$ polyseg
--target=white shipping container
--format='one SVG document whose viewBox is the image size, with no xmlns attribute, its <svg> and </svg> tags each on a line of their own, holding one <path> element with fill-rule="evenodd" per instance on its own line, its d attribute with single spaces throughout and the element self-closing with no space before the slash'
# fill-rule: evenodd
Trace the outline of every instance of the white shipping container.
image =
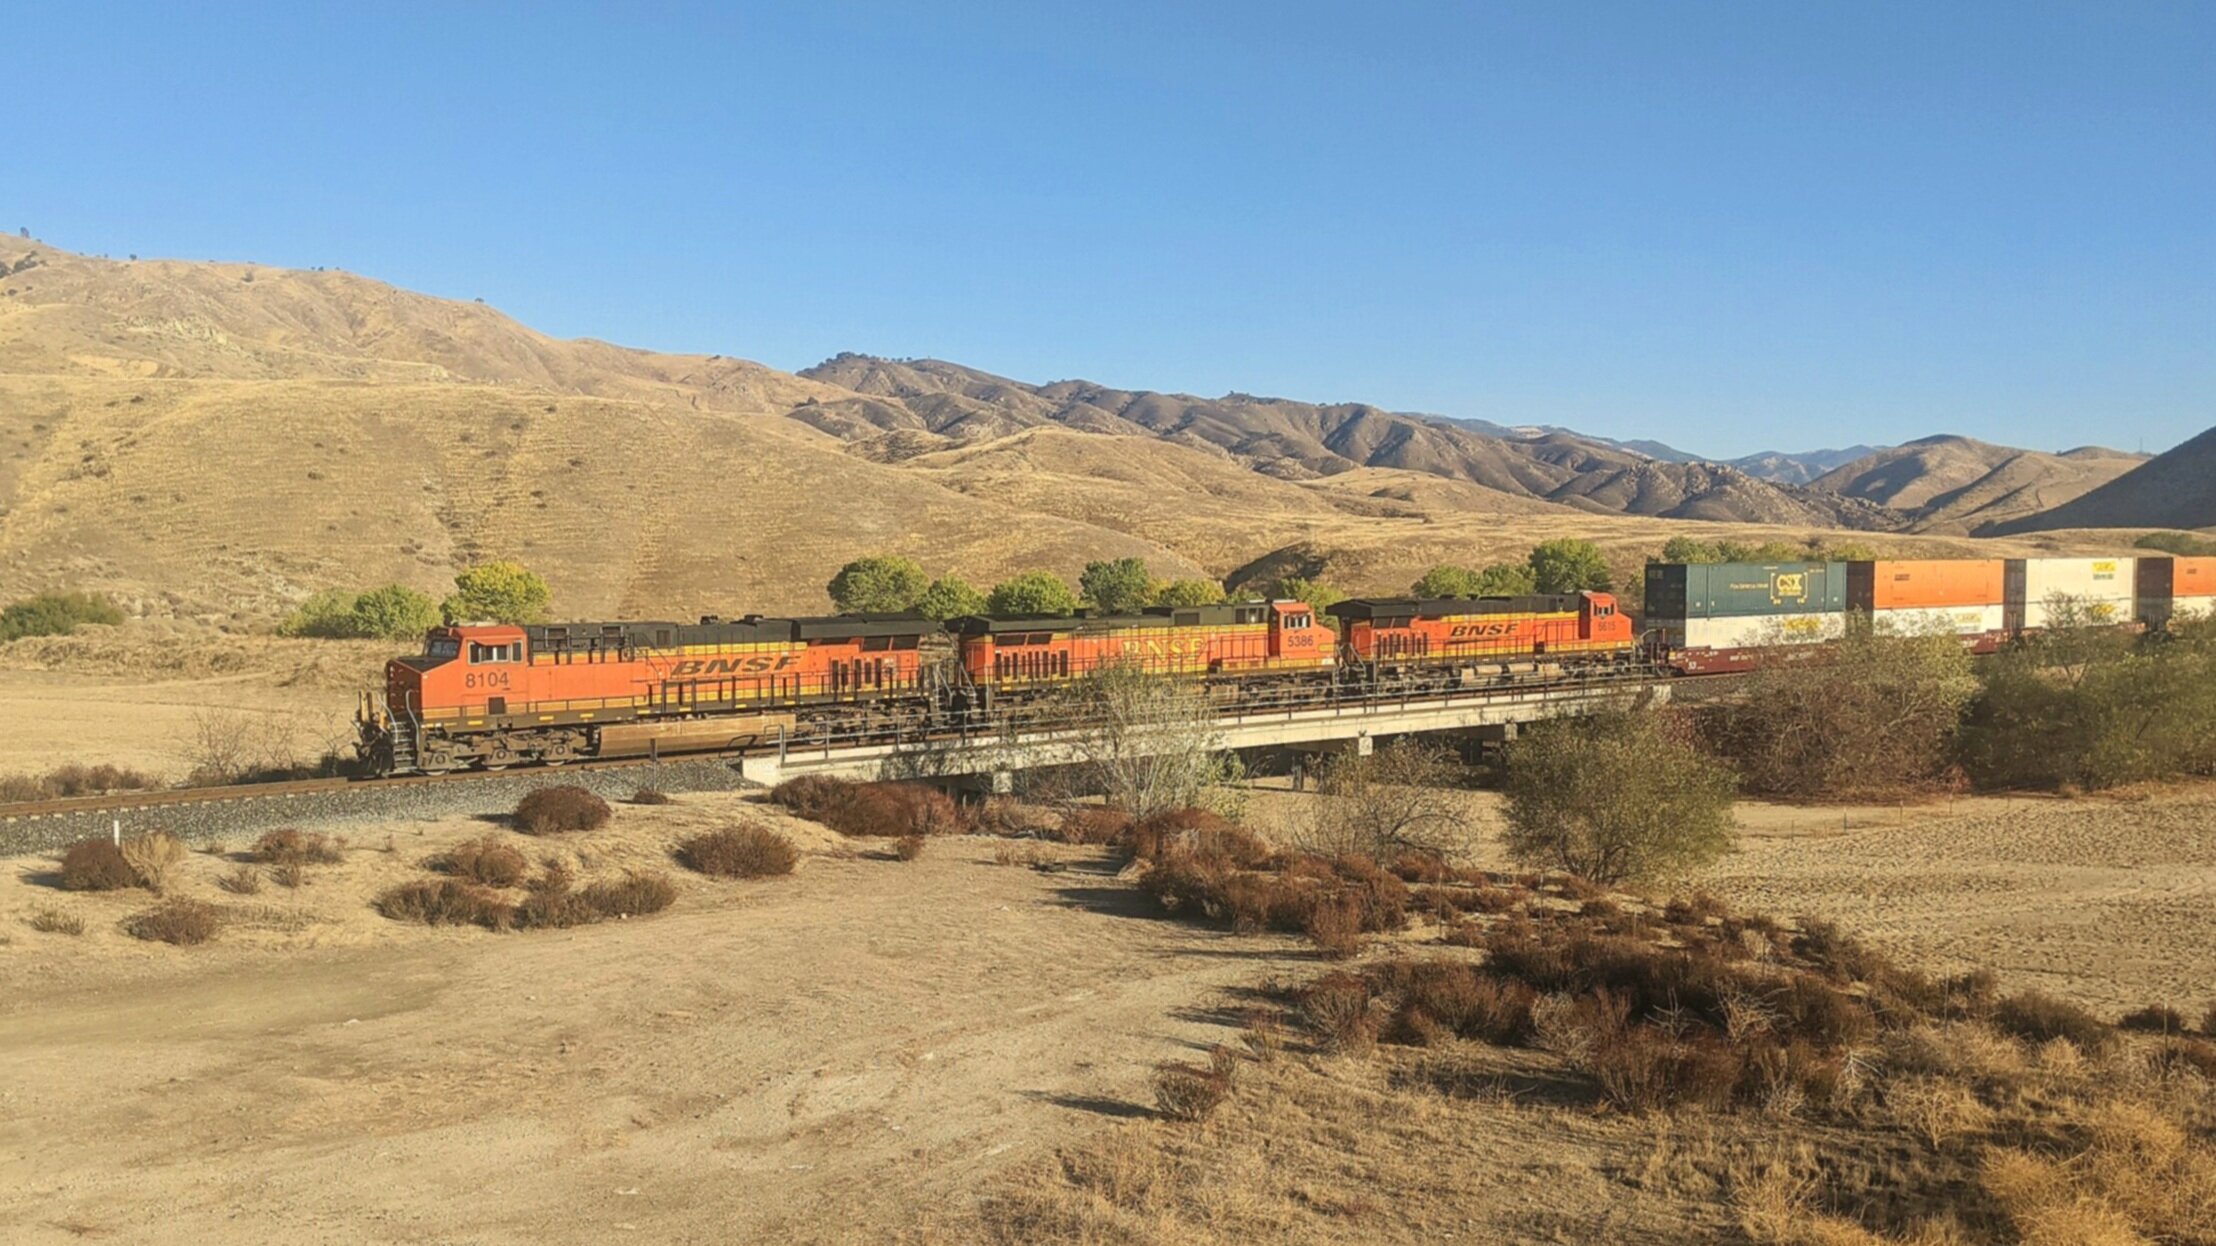
<svg viewBox="0 0 2216 1246">
<path fill-rule="evenodd" d="M 2134 592 L 2135 558 L 2012 559 L 2006 563 L 2007 604 L 2011 611 L 2021 611 L 2021 627 L 2040 628 L 2052 625 L 2052 605 L 2059 599 L 2069 599 L 2085 621 L 2099 623 L 2128 623 L 2137 616 Z"/>
<path fill-rule="evenodd" d="M 1926 607 L 1883 609 L 1872 612 L 1873 631 L 1885 635 L 1917 635 L 1946 634 L 1969 636 L 2001 632 L 2004 628 L 2004 607 L 1998 603 L 1982 606 Z"/>
<path fill-rule="evenodd" d="M 1671 642 L 1685 649 L 1739 649 L 1836 640 L 1845 634 L 1845 612 L 1775 616 L 1747 616 L 1650 622 L 1649 626 L 1661 629 Z"/>
<path fill-rule="evenodd" d="M 2173 597 L 2172 618 L 2205 618 L 2216 616 L 2216 596 Z"/>
</svg>

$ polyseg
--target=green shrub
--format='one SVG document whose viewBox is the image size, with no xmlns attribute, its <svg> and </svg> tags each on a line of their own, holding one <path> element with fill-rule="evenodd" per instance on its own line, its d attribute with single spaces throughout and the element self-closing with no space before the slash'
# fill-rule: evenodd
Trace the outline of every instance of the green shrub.
<svg viewBox="0 0 2216 1246">
<path fill-rule="evenodd" d="M 1226 594 L 1221 584 L 1213 580 L 1191 579 L 1178 579 L 1159 585 L 1153 593 L 1153 604 L 1161 606 L 1190 607 L 1218 604 L 1226 601 Z"/>
<path fill-rule="evenodd" d="M 1612 581 L 1606 557 L 1594 542 L 1573 538 L 1560 538 L 1539 543 L 1529 553 L 1528 562 L 1536 592 L 1547 594 L 1573 593 L 1582 590 L 1605 591 L 1611 589 Z"/>
<path fill-rule="evenodd" d="M 1670 734 L 1651 711 L 1612 711 L 1583 717 L 1538 723 L 1510 747 L 1507 757 L 1508 829 L 1504 838 L 1510 855 L 1524 864 L 1555 868 L 1602 883 L 1653 879 L 1711 862 L 1728 850 L 1732 841 L 1731 808 L 1737 783 L 1730 771 Z"/>
<path fill-rule="evenodd" d="M 1977 782 L 1988 787 L 2076 787 L 2092 791 L 2133 782 L 2216 773 L 2216 624 L 2188 621 L 2144 642 L 2114 628 L 2061 626 L 2033 636 L 1980 665 L 1981 687 L 1964 722 L 1961 744 L 1963 764 Z"/>
<path fill-rule="evenodd" d="M 851 613 L 898 613 L 916 609 L 927 590 L 928 578 L 922 566 L 913 559 L 899 556 L 869 556 L 844 564 L 827 586 L 827 592 L 838 610 Z"/>
<path fill-rule="evenodd" d="M 428 595 L 402 585 L 394 584 L 356 594 L 336 589 L 319 591 L 279 623 L 279 635 L 331 639 L 383 639 L 399 641 L 417 639 L 442 621 L 438 605 Z"/>
<path fill-rule="evenodd" d="M 1000 616 L 1046 616 L 1069 615 L 1077 609 L 1079 602 L 1078 594 L 1062 579 L 1048 572 L 1034 571 L 1020 574 L 994 586 L 987 598 L 987 612 Z"/>
<path fill-rule="evenodd" d="M 1884 636 L 1859 627 L 1839 642 L 1759 669 L 1744 682 L 1745 695 L 1716 703 L 1699 717 L 1705 741 L 1737 768 L 1747 792 L 1798 797 L 1890 794 L 1934 785 L 1954 761 L 1963 712 L 1979 688 L 1968 651 L 1953 636 Z"/>
<path fill-rule="evenodd" d="M 469 568 L 455 577 L 456 590 L 440 606 L 442 616 L 449 624 L 482 621 L 511 624 L 537 623 L 546 616 L 551 600 L 551 591 L 545 579 L 517 563 L 502 560 Z"/>
<path fill-rule="evenodd" d="M 19 601 L 0 609 L 0 642 L 26 637 L 70 634 L 79 626 L 87 624 L 116 625 L 123 621 L 123 613 L 105 597 L 91 594 L 50 592 Z"/>
<path fill-rule="evenodd" d="M 914 604 L 914 611 L 926 618 L 942 622 L 949 619 L 984 614 L 987 608 L 986 595 L 958 577 L 949 575 L 935 579 L 928 585 Z"/>
<path fill-rule="evenodd" d="M 2174 531 L 2149 532 L 2132 542 L 2136 548 L 2154 550 L 2185 557 L 2216 556 L 2216 539 L 2205 538 L 2191 533 Z"/>
<path fill-rule="evenodd" d="M 1450 564 L 1440 564 L 1433 567 L 1411 587 L 1411 594 L 1424 598 L 1469 598 L 1528 595 L 1536 592 L 1535 574 L 1530 566 L 1504 563 L 1489 565 L 1481 570 Z"/>
</svg>

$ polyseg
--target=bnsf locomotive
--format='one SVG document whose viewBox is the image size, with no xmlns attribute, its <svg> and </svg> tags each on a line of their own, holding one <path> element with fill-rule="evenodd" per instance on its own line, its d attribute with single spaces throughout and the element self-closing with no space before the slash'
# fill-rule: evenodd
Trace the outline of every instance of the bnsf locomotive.
<svg viewBox="0 0 2216 1246">
<path fill-rule="evenodd" d="M 2048 624 L 2059 597 L 2077 602 L 2077 619 L 2149 627 L 2216 612 L 2216 559 L 2123 558 L 1656 565 L 1647 568 L 1644 617 L 1636 620 L 1607 592 L 1472 599 L 1361 598 L 1329 607 L 1336 633 L 1303 601 L 1256 601 L 1197 607 L 1156 607 L 1132 615 L 953 619 L 942 625 L 913 615 L 705 618 L 695 624 L 644 622 L 453 626 L 431 630 L 422 653 L 390 662 L 382 695 L 364 694 L 358 749 L 371 772 L 389 774 L 757 747 L 781 741 L 884 738 L 942 727 L 1015 721 L 1073 681 L 1110 665 L 1197 682 L 1225 708 L 1333 695 L 1393 695 L 1622 674 L 1695 674 L 1736 670 L 1842 636 L 1852 615 L 1881 630 L 1951 633 L 1981 652 Z"/>
<path fill-rule="evenodd" d="M 1569 663 L 1631 661 L 1637 648 L 1630 622 L 1607 593 L 1480 600 L 1356 600 L 1331 608 L 1347 635 L 1343 642 L 1304 602 L 1283 600 L 1149 609 L 1133 615 L 954 619 L 943 625 L 910 614 L 548 625 L 464 625 L 431 630 L 422 653 L 390 662 L 382 695 L 364 694 L 358 749 L 371 772 L 389 774 L 746 748 L 782 740 L 856 739 L 1021 714 L 1072 682 L 1110 665 L 1199 681 L 1225 706 L 1300 687 L 1324 693 L 1348 681 L 1397 690 L 1469 685 Z M 951 657 L 928 652 L 953 640 Z"/>
</svg>

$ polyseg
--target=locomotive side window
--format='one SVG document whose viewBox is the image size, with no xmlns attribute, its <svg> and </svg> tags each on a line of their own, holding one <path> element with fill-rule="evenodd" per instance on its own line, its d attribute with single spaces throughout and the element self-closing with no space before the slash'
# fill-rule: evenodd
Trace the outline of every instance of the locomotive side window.
<svg viewBox="0 0 2216 1246">
<path fill-rule="evenodd" d="M 469 661 L 474 664 L 521 661 L 523 647 L 520 642 L 508 645 L 486 645 L 471 641 L 470 646 Z"/>
</svg>

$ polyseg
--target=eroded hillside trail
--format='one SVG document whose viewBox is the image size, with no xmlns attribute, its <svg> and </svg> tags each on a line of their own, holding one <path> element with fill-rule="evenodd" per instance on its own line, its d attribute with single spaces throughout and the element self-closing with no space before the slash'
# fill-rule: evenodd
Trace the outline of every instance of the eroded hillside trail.
<svg viewBox="0 0 2216 1246">
<path fill-rule="evenodd" d="M 919 861 L 813 859 L 794 879 L 731 887 L 725 901 L 625 923 L 539 934 L 441 933 L 407 943 L 276 952 L 218 945 L 179 954 L 197 964 L 133 981 L 31 983 L 0 1005 L 0 1226 L 8 1240 L 546 1242 L 610 1241 L 876 1240 L 987 1184 L 999 1170 L 1111 1118 L 1148 1111 L 1151 1066 L 1232 1038 L 1240 986 L 1315 966 L 1287 940 L 1230 936 L 1146 916 L 1143 899 L 1088 859 L 1059 874 L 996 865 L 985 841 L 950 840 Z"/>
</svg>

